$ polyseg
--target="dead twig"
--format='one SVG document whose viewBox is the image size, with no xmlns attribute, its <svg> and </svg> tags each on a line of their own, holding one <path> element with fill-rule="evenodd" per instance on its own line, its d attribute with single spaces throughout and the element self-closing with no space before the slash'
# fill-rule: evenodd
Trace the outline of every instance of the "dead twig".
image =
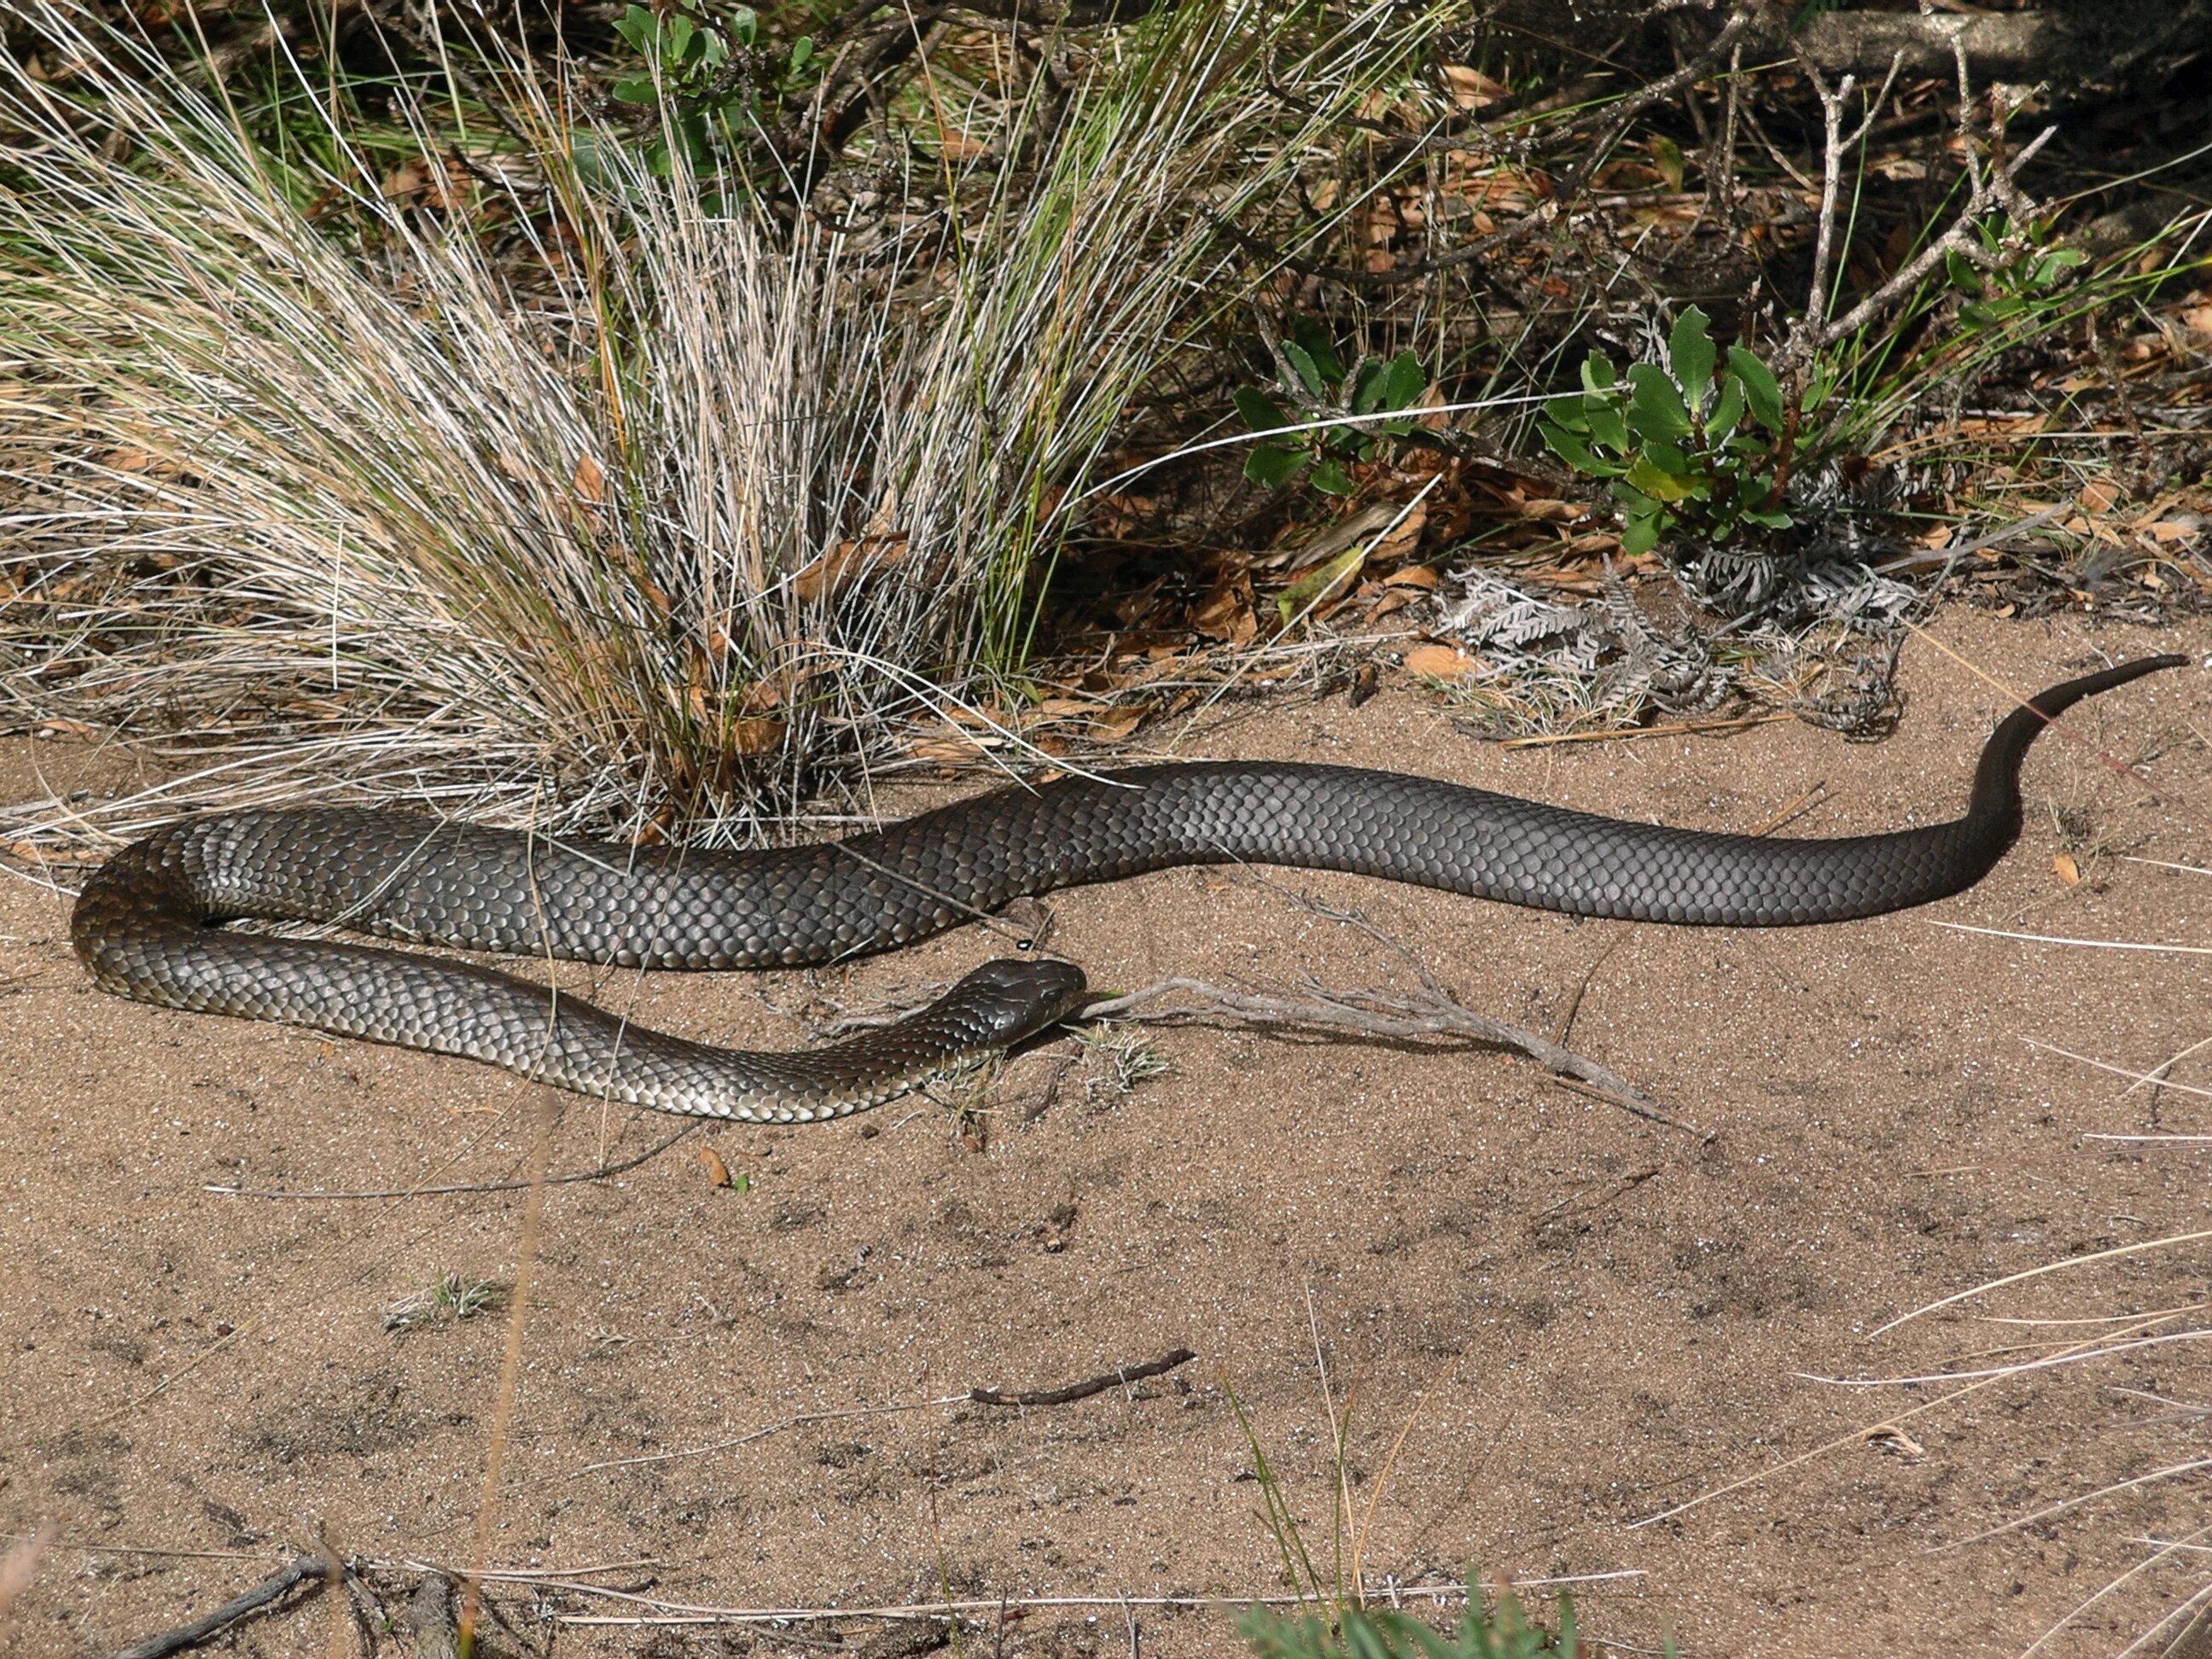
<svg viewBox="0 0 2212 1659">
<path fill-rule="evenodd" d="M 346 1201 L 410 1199 L 441 1195 L 487 1194 L 531 1189 L 533 1185 L 552 1186 L 599 1181 L 629 1172 L 648 1163 L 710 1121 L 699 1117 L 688 1121 L 678 1130 L 630 1158 L 590 1170 L 547 1176 L 540 1184 L 524 1178 L 492 1182 L 458 1183 L 404 1188 L 321 1191 L 281 1189 L 251 1189 L 210 1183 L 201 1189 L 215 1195 L 256 1200 Z"/>
<path fill-rule="evenodd" d="M 1632 1115 L 1694 1134 L 1705 1132 L 1667 1115 L 1652 1097 L 1610 1069 L 1536 1033 L 1478 1014 L 1438 988 L 1426 985 L 1418 993 L 1395 993 L 1370 988 L 1312 987 L 1312 995 L 1297 998 L 1235 991 L 1184 976 L 1173 976 L 1141 989 L 1092 1004 L 1083 1012 L 1085 1018 L 1183 1024 L 1225 1019 L 1267 1029 L 1340 1030 L 1384 1042 L 1455 1038 L 1513 1050 L 1539 1061 L 1565 1078 L 1579 1079 Z"/>
<path fill-rule="evenodd" d="M 1194 1351 L 1179 1346 L 1158 1359 L 1120 1369 L 1058 1388 L 1012 1391 L 978 1387 L 971 1389 L 966 1397 L 970 1403 L 1012 1407 L 1049 1407 L 1072 1403 L 1104 1392 L 1117 1386 L 1166 1374 L 1195 1358 Z"/>
<path fill-rule="evenodd" d="M 1194 1352 L 1179 1346 L 1156 1360 L 1132 1365 L 1060 1388 L 1015 1392 L 976 1386 L 963 1392 L 878 1406 L 828 1409 L 793 1414 L 740 1435 L 694 1447 L 599 1462 L 579 1467 L 574 1474 L 664 1462 L 733 1449 L 811 1424 L 978 1404 L 1006 1406 L 1055 1406 L 1086 1398 L 1121 1384 L 1165 1374 L 1195 1358 Z"/>
<path fill-rule="evenodd" d="M 1779 356 L 1777 366 L 1802 372 L 1824 348 L 1848 337 L 1888 311 L 1954 252 L 1982 270 L 1998 269 L 2018 251 L 2008 243 L 1992 251 L 1979 234 L 1984 220 L 2000 210 L 2008 216 L 2013 238 L 2040 210 L 2017 184 L 2018 176 L 2057 131 L 2050 125 L 2008 159 L 2005 130 L 2012 111 L 2002 88 L 1991 89 L 1987 129 L 1974 130 L 1973 99 L 1964 52 L 1957 58 L 1960 104 L 1957 131 L 1965 155 L 1968 199 L 1948 228 L 1840 317 L 1827 320 L 1827 295 L 1823 292 L 1844 152 L 1864 138 L 1899 69 L 1896 58 L 1865 118 L 1848 137 L 1842 132 L 1844 103 L 1856 83 L 1848 75 L 1832 91 L 1808 57 L 1800 63 L 1820 100 L 1824 114 L 1824 170 L 1813 283 L 1805 312 Z"/>
<path fill-rule="evenodd" d="M 108 1656 L 108 1659 L 161 1659 L 203 1644 L 244 1618 L 274 1603 L 302 1583 L 322 1583 L 331 1575 L 331 1561 L 320 1553 L 298 1556 L 277 1572 L 198 1619 L 131 1644 Z"/>
</svg>

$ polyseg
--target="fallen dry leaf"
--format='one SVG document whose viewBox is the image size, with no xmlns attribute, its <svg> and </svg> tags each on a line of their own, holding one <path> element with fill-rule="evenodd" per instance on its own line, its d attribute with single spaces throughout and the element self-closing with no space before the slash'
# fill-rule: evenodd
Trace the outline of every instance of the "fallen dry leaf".
<svg viewBox="0 0 2212 1659">
<path fill-rule="evenodd" d="M 1417 564 L 1403 567 L 1383 578 L 1384 585 L 1389 587 L 1434 591 L 1440 586 L 1440 577 L 1432 567 Z"/>
<path fill-rule="evenodd" d="M 572 473 L 571 486 L 579 495 L 594 505 L 604 504 L 605 477 L 600 464 L 587 451 L 580 454 Z"/>
<path fill-rule="evenodd" d="M 756 718 L 739 718 L 730 725 L 726 745 L 728 751 L 743 757 L 773 752 L 781 747 L 788 731 L 785 723 L 776 720 Z"/>
<path fill-rule="evenodd" d="M 1462 64 L 1449 64 L 1442 67 L 1454 106 L 1463 111 L 1478 109 L 1509 94 L 1509 89 L 1502 83 L 1477 69 Z"/>
<path fill-rule="evenodd" d="M 2078 503 L 2086 513 L 2100 514 L 2109 512 L 2121 494 L 2119 487 L 2108 478 L 2098 478 L 2083 486 L 2077 497 Z"/>
<path fill-rule="evenodd" d="M 955 763 L 974 759 L 983 746 L 984 739 L 964 735 L 941 732 L 912 738 L 904 746 L 904 753 L 915 759 Z"/>
<path fill-rule="evenodd" d="M 1152 704 L 1139 702 L 1106 710 L 1095 716 L 1091 723 L 1094 733 L 1102 740 L 1118 742 L 1128 737 L 1155 711 Z"/>
<path fill-rule="evenodd" d="M 841 596 L 857 579 L 898 562 L 908 551 L 908 532 L 897 532 L 842 542 L 801 568 L 792 578 L 793 592 L 804 603 L 816 604 Z"/>
<path fill-rule="evenodd" d="M 1403 665 L 1407 671 L 1417 675 L 1440 679 L 1453 679 L 1467 678 L 1480 671 L 1483 665 L 1480 660 L 1455 647 L 1437 644 L 1423 644 L 1412 648 L 1404 654 Z"/>
<path fill-rule="evenodd" d="M 1427 521 L 1428 511 L 1425 499 L 1416 501 L 1398 521 L 1376 540 L 1369 555 L 1370 559 L 1380 562 L 1392 562 L 1410 555 L 1417 547 Z"/>
<path fill-rule="evenodd" d="M 2069 885 L 2078 884 L 2082 878 L 2077 862 L 2071 854 L 2063 853 L 2052 858 L 2052 872 L 2063 883 Z"/>
<path fill-rule="evenodd" d="M 1249 643 L 1257 633 L 1257 619 L 1254 614 L 1252 589 L 1249 576 L 1240 572 L 1224 576 L 1190 617 L 1191 626 L 1202 634 L 1238 647 Z"/>
<path fill-rule="evenodd" d="M 710 1184 L 718 1188 L 729 1188 L 732 1183 L 732 1174 L 726 1162 L 714 1147 L 702 1146 L 699 1150 L 700 1161 L 705 1167 Z"/>
</svg>

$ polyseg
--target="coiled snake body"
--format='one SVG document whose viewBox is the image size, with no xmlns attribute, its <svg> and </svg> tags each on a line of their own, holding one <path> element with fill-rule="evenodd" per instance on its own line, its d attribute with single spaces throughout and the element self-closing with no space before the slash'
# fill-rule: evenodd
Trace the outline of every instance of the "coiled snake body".
<svg viewBox="0 0 2212 1659">
<path fill-rule="evenodd" d="M 1965 817 L 1921 829 L 1842 839 L 1794 840 L 1698 832 L 1615 820 L 1415 776 L 1312 764 L 1237 761 L 1160 765 L 994 791 L 841 842 L 734 854 L 589 844 L 358 809 L 244 811 L 180 821 L 124 849 L 90 878 L 72 915 L 73 945 L 102 989 L 153 1003 L 279 1022 L 490 1061 L 566 1087 L 669 1111 L 750 1120 L 801 1121 L 863 1110 L 966 1056 L 1004 1048 L 1066 1016 L 1084 1000 L 1081 970 L 1051 960 L 994 961 L 899 1025 L 819 1051 L 765 1054 L 716 1048 L 641 1029 L 589 1004 L 488 969 L 349 943 L 288 939 L 222 931 L 234 918 L 324 921 L 400 940 L 625 966 L 726 969 L 824 963 L 901 945 L 994 910 L 1013 898 L 1181 865 L 1242 861 L 1346 871 L 1571 914 L 1695 925 L 1789 926 L 1852 919 L 1933 901 L 1978 882 L 2019 834 L 2021 760 L 2049 718 L 2083 698 L 2187 659 L 2162 655 L 2055 686 L 2002 720 L 1983 751 Z"/>
</svg>

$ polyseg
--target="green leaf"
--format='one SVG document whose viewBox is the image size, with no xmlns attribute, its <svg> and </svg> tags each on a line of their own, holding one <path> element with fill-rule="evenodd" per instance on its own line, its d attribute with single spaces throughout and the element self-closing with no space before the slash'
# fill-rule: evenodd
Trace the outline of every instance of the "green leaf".
<svg viewBox="0 0 2212 1659">
<path fill-rule="evenodd" d="M 1660 504 L 1624 481 L 1615 480 L 1607 486 L 1608 493 L 1631 513 L 1657 512 Z"/>
<path fill-rule="evenodd" d="M 1781 433 L 1784 423 L 1781 390 L 1774 374 L 1761 361 L 1741 345 L 1730 346 L 1726 361 L 1731 372 L 1741 381 L 1753 418 L 1772 433 Z"/>
<path fill-rule="evenodd" d="M 681 12 L 677 12 L 667 20 L 665 35 L 665 57 L 678 64 L 684 62 L 698 33 L 696 27 L 690 18 Z"/>
<path fill-rule="evenodd" d="M 1340 463 L 1333 459 L 1324 459 L 1315 465 L 1310 476 L 1310 481 L 1316 488 L 1330 494 L 1347 496 L 1354 493 L 1356 487 L 1353 481 Z"/>
<path fill-rule="evenodd" d="M 1586 433 L 1590 429 L 1585 415 L 1586 404 L 1597 401 L 1577 395 L 1568 394 L 1548 399 L 1542 406 L 1543 416 L 1562 428 L 1573 432 Z"/>
<path fill-rule="evenodd" d="M 1278 488 L 1290 482 L 1304 468 L 1310 458 L 1306 452 L 1275 444 L 1260 444 L 1249 453 L 1243 469 L 1243 477 L 1249 481 L 1266 488 Z"/>
<path fill-rule="evenodd" d="M 632 4 L 614 25 L 617 32 L 634 50 L 642 55 L 647 53 L 658 31 L 658 21 L 652 11 L 642 6 Z"/>
<path fill-rule="evenodd" d="M 1416 407 L 1428 385 L 1428 376 L 1416 353 L 1407 349 L 1389 362 L 1385 391 L 1385 406 L 1395 410 L 1409 410 Z"/>
<path fill-rule="evenodd" d="M 1746 398 L 1741 381 L 1737 376 L 1723 375 L 1720 396 L 1712 411 L 1704 423 L 1708 441 L 1721 442 L 1729 437 L 1745 412 Z"/>
<path fill-rule="evenodd" d="M 1382 407 L 1387 391 L 1388 365 L 1377 360 L 1363 360 L 1352 376 L 1352 412 L 1358 414 L 1371 413 Z"/>
<path fill-rule="evenodd" d="M 733 10 L 729 17 L 730 32 L 742 45 L 750 47 L 756 44 L 758 28 L 758 19 L 756 12 L 750 7 L 739 6 Z"/>
<path fill-rule="evenodd" d="M 1656 544 L 1660 535 L 1661 520 L 1658 516 L 1634 515 L 1626 520 L 1620 538 L 1621 551 L 1628 556 L 1637 556 L 1650 551 Z"/>
<path fill-rule="evenodd" d="M 1256 432 L 1267 432 L 1284 428 L 1292 423 L 1273 400 L 1253 386 L 1240 386 L 1232 392 L 1232 402 L 1238 413 L 1250 428 Z"/>
<path fill-rule="evenodd" d="M 736 1194 L 743 1194 L 748 1193 L 750 1188 L 750 1176 L 744 1172 L 736 1172 L 732 1175 L 729 1183 L 728 1190 Z"/>
<path fill-rule="evenodd" d="M 800 35 L 792 44 L 789 59 L 789 72 L 795 75 L 803 71 L 814 56 L 815 44 L 811 35 Z"/>
<path fill-rule="evenodd" d="M 1310 351 L 1296 341 L 1287 340 L 1281 344 L 1284 357 L 1311 397 L 1319 398 L 1328 396 L 1329 380 L 1323 377 L 1321 366 Z"/>
<path fill-rule="evenodd" d="M 1681 474 L 1668 471 L 1654 464 L 1648 455 L 1639 453 L 1630 464 L 1625 475 L 1626 483 L 1649 498 L 1663 502 L 1674 502 L 1688 498 L 1692 493 L 1694 480 Z"/>
<path fill-rule="evenodd" d="M 1596 392 L 1607 390 L 1617 384 L 1617 375 L 1612 360 L 1593 349 L 1587 356 L 1581 368 L 1582 382 L 1586 392 Z"/>
<path fill-rule="evenodd" d="M 2066 270 L 2086 261 L 2087 255 L 2081 249 L 2058 249 L 2046 254 L 2035 264 L 2031 278 L 2032 284 L 2038 289 L 2048 288 L 2054 284 Z"/>
<path fill-rule="evenodd" d="M 1697 468 L 1682 449 L 1673 444 L 1662 441 L 1652 441 L 1642 447 L 1641 456 L 1663 472 L 1688 478 L 1696 472 Z"/>
<path fill-rule="evenodd" d="M 1655 364 L 1639 363 L 1630 366 L 1626 374 L 1632 388 L 1626 417 L 1630 431 L 1646 440 L 1675 440 L 1687 435 L 1692 429 L 1689 414 L 1680 390 L 1666 372 Z"/>
<path fill-rule="evenodd" d="M 1701 408 L 1711 387 L 1716 358 L 1716 349 L 1707 332 L 1710 318 L 1694 304 L 1681 313 L 1670 332 L 1668 354 L 1674 376 L 1692 410 Z"/>
<path fill-rule="evenodd" d="M 1655 165 L 1662 175 L 1671 191 L 1679 194 L 1683 191 L 1686 174 L 1685 157 L 1679 145 L 1664 135 L 1655 134 L 1649 142 Z"/>
<path fill-rule="evenodd" d="M 649 76 L 632 76 L 616 82 L 610 89 L 610 97 L 616 101 L 630 104 L 647 105 L 655 102 L 658 95 L 654 82 Z"/>
<path fill-rule="evenodd" d="M 1790 514 L 1781 509 L 1765 509 L 1755 507 L 1746 507 L 1741 514 L 1746 520 L 1771 529 L 1787 529 L 1795 522 Z"/>
<path fill-rule="evenodd" d="M 1944 258 L 1946 274 L 1952 285 L 1969 295 L 1978 297 L 1986 291 L 1986 283 L 1979 272 L 1961 252 L 1954 248 L 1947 252 Z"/>
<path fill-rule="evenodd" d="M 1588 476 L 1600 477 L 1619 477 L 1622 470 L 1620 466 L 1596 455 L 1571 432 L 1549 422 L 1539 421 L 1538 429 L 1545 443 L 1559 458 L 1577 471 Z"/>
<path fill-rule="evenodd" d="M 1290 339 L 1304 349 L 1330 386 L 1342 381 L 1346 371 L 1328 327 L 1317 319 L 1301 314 L 1291 319 L 1288 325 Z"/>
<path fill-rule="evenodd" d="M 1631 441 L 1620 397 L 1611 393 L 1586 394 L 1583 400 L 1585 422 L 1588 431 L 1596 441 L 1624 455 L 1631 447 Z"/>
</svg>

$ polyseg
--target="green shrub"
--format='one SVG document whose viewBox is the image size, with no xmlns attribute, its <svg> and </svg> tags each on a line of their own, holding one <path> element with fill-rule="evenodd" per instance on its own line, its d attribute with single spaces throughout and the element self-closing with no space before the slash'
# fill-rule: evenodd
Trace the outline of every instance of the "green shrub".
<svg viewBox="0 0 2212 1659">
<path fill-rule="evenodd" d="M 1670 335 L 1668 364 L 1633 363 L 1622 377 L 1605 355 L 1592 350 L 1582 367 L 1583 390 L 1547 401 L 1538 428 L 1548 448 L 1578 472 L 1605 480 L 1624 511 L 1623 552 L 1640 555 L 1671 534 L 1715 544 L 1727 542 L 1747 525 L 1767 530 L 1786 530 L 1793 521 L 1781 507 L 1782 492 L 1797 452 L 1800 416 L 1824 402 L 1829 386 L 1817 375 L 1796 406 L 1787 406 L 1775 374 L 1742 345 L 1731 345 L 1723 359 L 1707 332 L 1707 315 L 1693 306 L 1682 312 Z"/>
</svg>

